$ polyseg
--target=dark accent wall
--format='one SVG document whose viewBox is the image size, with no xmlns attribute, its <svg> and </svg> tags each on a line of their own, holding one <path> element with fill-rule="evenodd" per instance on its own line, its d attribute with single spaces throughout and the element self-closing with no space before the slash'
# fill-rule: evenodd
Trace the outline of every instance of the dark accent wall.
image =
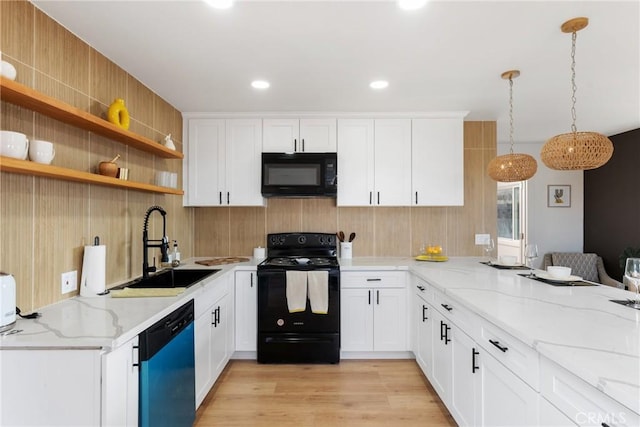
<svg viewBox="0 0 640 427">
<path fill-rule="evenodd" d="M 608 274 L 621 282 L 623 273 L 619 265 L 619 256 L 626 247 L 640 247 L 640 128 L 609 137 L 614 145 L 614 153 L 612 159 L 602 167 L 584 173 L 584 252 L 594 252 L 602 256 Z"/>
</svg>

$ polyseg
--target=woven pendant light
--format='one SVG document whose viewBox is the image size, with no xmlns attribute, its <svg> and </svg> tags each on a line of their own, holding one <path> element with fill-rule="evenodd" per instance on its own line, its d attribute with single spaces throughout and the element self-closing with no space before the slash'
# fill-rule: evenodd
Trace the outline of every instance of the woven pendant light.
<svg viewBox="0 0 640 427">
<path fill-rule="evenodd" d="M 502 73 L 501 78 L 509 80 L 510 90 L 510 97 L 509 101 L 510 107 L 510 153 L 505 155 L 498 156 L 490 161 L 487 171 L 489 176 L 493 179 L 500 182 L 510 182 L 527 180 L 533 176 L 537 170 L 537 162 L 533 157 L 527 154 L 513 153 L 513 79 L 520 75 L 520 70 L 511 70 Z"/>
<path fill-rule="evenodd" d="M 575 83 L 575 52 L 577 33 L 588 25 L 588 17 L 578 17 L 565 22 L 561 27 L 562 32 L 572 34 L 571 66 L 572 74 L 571 78 L 572 88 L 572 120 L 571 132 L 554 136 L 546 142 L 541 151 L 541 159 L 549 168 L 557 170 L 584 170 L 595 169 L 607 163 L 612 156 L 614 148 L 612 142 L 605 136 L 596 132 L 578 132 L 576 126 L 576 112 L 575 108 L 577 87 Z"/>
</svg>

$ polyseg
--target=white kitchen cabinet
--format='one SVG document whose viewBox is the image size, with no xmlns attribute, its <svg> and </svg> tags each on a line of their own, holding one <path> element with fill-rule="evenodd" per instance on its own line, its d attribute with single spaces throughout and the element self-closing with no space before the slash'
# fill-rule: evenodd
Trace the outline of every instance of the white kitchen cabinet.
<svg viewBox="0 0 640 427">
<path fill-rule="evenodd" d="M 414 317 L 413 324 L 415 328 L 415 332 L 412 341 L 415 356 L 418 364 L 424 372 L 431 371 L 433 363 L 433 324 L 434 308 L 427 301 L 424 294 L 427 290 L 424 282 L 418 280 L 416 292 L 414 298 Z"/>
<path fill-rule="evenodd" d="M 450 339 L 451 333 L 447 330 L 451 328 L 451 323 L 440 313 L 434 309 L 432 321 L 433 359 L 432 370 L 425 373 L 428 377 L 433 387 L 448 408 L 450 406 L 451 398 L 453 360 L 452 359 L 452 345 Z"/>
<path fill-rule="evenodd" d="M 431 118 L 429 119 L 413 119 L 411 133 L 411 164 L 412 206 L 462 206 L 464 202 L 464 159 L 463 118 Z"/>
<path fill-rule="evenodd" d="M 263 124 L 264 139 L 263 146 L 263 152 L 336 152 L 337 145 L 336 140 L 336 119 L 332 118 L 323 118 L 321 119 L 264 119 Z"/>
<path fill-rule="evenodd" d="M 407 332 L 407 299 L 406 278 L 404 273 L 396 274 L 395 272 L 390 275 L 386 272 L 346 272 L 341 275 L 341 351 L 408 351 Z"/>
<path fill-rule="evenodd" d="M 338 122 L 338 188 L 337 205 L 342 206 L 411 206 L 411 119 L 405 119 L 345 119 Z"/>
<path fill-rule="evenodd" d="M 101 424 L 101 363 L 103 350 L 99 348 L 80 349 L 0 349 L 0 397 L 1 395 L 0 426 L 92 426 Z"/>
<path fill-rule="evenodd" d="M 264 200 L 261 194 L 262 123 L 260 119 L 230 119 L 188 118 L 187 132 L 185 136 L 184 182 L 186 190 L 184 206 L 264 206 Z"/>
<path fill-rule="evenodd" d="M 230 342 L 228 334 L 233 334 L 233 328 L 231 323 L 233 319 L 229 301 L 233 299 L 229 297 L 229 280 L 226 276 L 206 287 L 202 293 L 196 297 L 195 342 L 195 370 L 196 408 L 200 405 L 224 368 L 230 357 L 232 351 L 229 347 Z"/>
<path fill-rule="evenodd" d="M 235 350 L 257 352 L 257 280 L 256 271 L 236 271 L 235 277 Z"/>
<path fill-rule="evenodd" d="M 463 425 L 474 426 L 478 425 L 475 415 L 480 404 L 482 397 L 476 390 L 475 384 L 479 377 L 476 373 L 478 370 L 477 359 L 480 352 L 476 349 L 477 344 L 466 334 L 459 328 L 455 324 L 451 324 L 448 333 L 449 344 L 451 345 L 451 358 L 452 360 L 450 405 L 448 407 L 452 415 L 459 425 Z"/>
<path fill-rule="evenodd" d="M 102 378 L 108 379 L 103 384 L 102 407 L 102 426 L 130 426 L 134 427 L 138 425 L 139 369 L 138 336 L 112 351 L 103 355 L 102 372 Z"/>
</svg>

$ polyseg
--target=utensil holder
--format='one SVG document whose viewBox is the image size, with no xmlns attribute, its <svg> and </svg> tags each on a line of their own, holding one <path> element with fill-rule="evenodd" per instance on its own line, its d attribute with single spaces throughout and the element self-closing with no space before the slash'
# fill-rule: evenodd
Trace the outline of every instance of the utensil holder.
<svg viewBox="0 0 640 427">
<path fill-rule="evenodd" d="M 351 259 L 352 257 L 352 242 L 340 242 L 340 257 L 344 259 Z"/>
</svg>

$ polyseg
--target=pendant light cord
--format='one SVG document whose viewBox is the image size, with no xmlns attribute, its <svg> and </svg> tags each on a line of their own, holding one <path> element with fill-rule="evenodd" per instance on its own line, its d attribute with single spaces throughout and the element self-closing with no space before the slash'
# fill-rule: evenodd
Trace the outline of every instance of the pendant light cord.
<svg viewBox="0 0 640 427">
<path fill-rule="evenodd" d="M 571 65 L 571 71 L 572 99 L 571 115 L 572 113 L 572 123 L 571 127 L 572 133 L 576 134 L 577 130 L 576 121 L 576 99 L 577 86 L 575 81 L 576 71 L 575 72 L 576 64 L 575 58 L 576 48 L 577 33 L 575 30 L 572 34 Z"/>
<path fill-rule="evenodd" d="M 513 136 L 514 132 L 513 115 L 513 79 L 510 75 L 509 80 L 510 89 L 509 94 L 509 102 L 510 106 L 509 110 L 510 120 L 510 154 L 514 155 L 513 154 L 514 137 Z"/>
</svg>

